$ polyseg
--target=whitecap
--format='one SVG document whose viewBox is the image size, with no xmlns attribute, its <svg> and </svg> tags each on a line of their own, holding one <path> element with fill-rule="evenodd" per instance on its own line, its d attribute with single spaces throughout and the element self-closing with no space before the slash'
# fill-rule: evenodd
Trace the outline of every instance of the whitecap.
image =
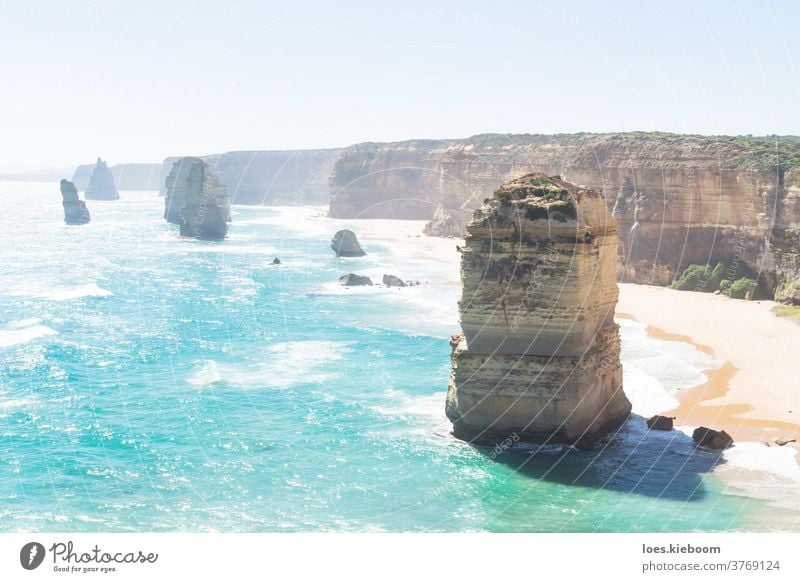
<svg viewBox="0 0 800 582">
<path fill-rule="evenodd" d="M 769 447 L 762 443 L 752 442 L 738 442 L 732 447 L 724 451 L 724 459 L 733 466 L 755 471 L 766 472 L 784 479 L 794 481 L 795 485 L 800 482 L 800 467 L 796 460 L 797 449 L 787 446 L 779 446 Z"/>
<path fill-rule="evenodd" d="M 394 417 L 413 418 L 436 421 L 446 420 L 445 411 L 445 392 L 438 392 L 428 395 L 412 395 L 392 388 L 385 390 L 386 403 L 371 407 L 374 411 L 384 416 Z"/>
<path fill-rule="evenodd" d="M 205 360 L 187 380 L 188 383 L 194 386 L 205 386 L 210 385 L 221 380 L 221 377 L 218 366 L 216 361 L 212 360 Z"/>
<path fill-rule="evenodd" d="M 42 322 L 41 318 L 29 318 L 21 320 L 13 321 L 8 324 L 9 329 L 19 329 L 27 327 L 34 326 Z"/>
<path fill-rule="evenodd" d="M 44 325 L 34 325 L 29 327 L 0 330 L 0 347 L 7 347 L 30 342 L 42 337 L 56 335 L 58 332 Z"/>
<path fill-rule="evenodd" d="M 104 289 L 93 283 L 69 287 L 67 286 L 54 287 L 50 289 L 31 293 L 30 291 L 15 291 L 10 294 L 20 296 L 29 296 L 56 301 L 72 300 L 84 297 L 105 297 L 114 295 L 111 291 Z"/>
<path fill-rule="evenodd" d="M 266 350 L 264 361 L 256 363 L 230 364 L 221 364 L 213 360 L 204 360 L 187 380 L 189 384 L 200 387 L 218 383 L 249 389 L 267 388 L 286 389 L 299 384 L 321 383 L 335 379 L 338 375 L 337 371 L 323 368 L 326 364 L 343 359 L 347 351 L 348 343 L 316 340 L 282 342 L 269 346 Z"/>
<path fill-rule="evenodd" d="M 632 405 L 634 413 L 647 417 L 675 408 L 680 403 L 658 379 L 637 365 L 630 362 L 623 362 L 623 385 L 625 393 Z"/>
</svg>

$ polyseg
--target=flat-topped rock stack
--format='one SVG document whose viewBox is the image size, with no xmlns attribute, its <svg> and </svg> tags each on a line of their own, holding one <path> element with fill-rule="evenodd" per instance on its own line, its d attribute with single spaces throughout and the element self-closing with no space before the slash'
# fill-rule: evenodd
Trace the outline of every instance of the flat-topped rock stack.
<svg viewBox="0 0 800 582">
<path fill-rule="evenodd" d="M 119 194 L 116 187 L 112 171 L 101 158 L 97 158 L 96 164 L 93 169 L 87 184 L 84 195 L 87 200 L 115 200 L 119 199 Z"/>
<path fill-rule="evenodd" d="M 165 219 L 170 223 L 179 224 L 181 236 L 210 240 L 221 240 L 225 238 L 230 219 L 231 201 L 225 186 L 218 181 L 202 159 L 194 157 L 184 157 L 175 161 L 165 183 L 167 193 L 165 201 Z"/>
<path fill-rule="evenodd" d="M 475 214 L 467 229 L 461 264 L 463 295 L 459 303 L 463 333 L 452 337 L 452 373 L 445 407 L 457 437 L 477 443 L 495 443 L 515 434 L 523 442 L 589 444 L 626 421 L 632 407 L 623 392 L 618 326 L 612 321 L 619 291 L 615 279 L 618 242 L 615 223 L 601 193 L 541 174 L 530 174 L 501 186 Z"/>
<path fill-rule="evenodd" d="M 85 224 L 90 222 L 90 215 L 85 202 L 79 199 L 78 192 L 73 182 L 65 179 L 60 180 L 60 188 L 64 210 L 65 218 L 65 223 L 69 225 L 78 225 Z"/>
</svg>

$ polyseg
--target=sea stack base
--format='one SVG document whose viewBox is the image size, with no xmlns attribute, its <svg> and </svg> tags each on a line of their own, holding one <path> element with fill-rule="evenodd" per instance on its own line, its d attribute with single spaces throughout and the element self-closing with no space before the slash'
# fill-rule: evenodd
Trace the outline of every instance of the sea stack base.
<svg viewBox="0 0 800 582">
<path fill-rule="evenodd" d="M 540 444 L 566 444 L 578 446 L 588 445 L 622 425 L 630 415 L 631 405 L 622 388 L 622 370 L 619 360 L 620 342 L 618 328 L 615 324 L 599 330 L 593 347 L 582 356 L 566 357 L 496 354 L 469 351 L 463 333 L 453 337 L 451 378 L 446 401 L 446 414 L 453 424 L 453 435 L 462 440 L 481 445 L 494 445 L 510 437 L 517 441 Z"/>
</svg>

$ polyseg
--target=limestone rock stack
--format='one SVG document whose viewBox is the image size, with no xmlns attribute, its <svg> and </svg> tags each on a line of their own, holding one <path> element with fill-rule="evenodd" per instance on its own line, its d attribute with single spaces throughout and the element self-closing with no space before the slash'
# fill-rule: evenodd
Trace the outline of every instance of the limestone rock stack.
<svg viewBox="0 0 800 582">
<path fill-rule="evenodd" d="M 115 185 L 114 178 L 111 170 L 101 158 L 98 158 L 87 184 L 84 196 L 88 200 L 115 200 L 119 199 L 119 194 Z"/>
<path fill-rule="evenodd" d="M 530 174 L 499 187 L 468 223 L 461 263 L 463 294 L 459 304 L 463 333 L 452 337 L 452 375 L 445 407 L 457 437 L 479 443 L 496 443 L 512 435 L 527 442 L 588 444 L 624 423 L 632 408 L 623 391 L 618 327 L 613 320 L 618 294 L 615 274 L 618 248 L 616 225 L 601 194 L 543 174 Z"/>
<path fill-rule="evenodd" d="M 77 190 L 73 182 L 63 179 L 60 181 L 60 191 L 61 191 L 65 217 L 65 223 L 69 225 L 78 225 L 90 222 L 90 215 L 85 203 L 79 199 Z"/>
<path fill-rule="evenodd" d="M 231 200 L 224 185 L 220 184 L 203 160 L 195 157 L 184 157 L 175 161 L 165 183 L 167 193 L 165 201 L 165 219 L 170 223 L 179 224 L 181 236 L 210 240 L 223 240 L 227 233 L 227 224 L 230 220 Z"/>
<path fill-rule="evenodd" d="M 463 221 L 460 223 L 456 217 L 444 208 L 443 204 L 440 201 L 435 208 L 433 219 L 426 224 L 423 230 L 424 234 L 429 236 L 450 237 L 462 237 L 464 233 Z"/>
</svg>

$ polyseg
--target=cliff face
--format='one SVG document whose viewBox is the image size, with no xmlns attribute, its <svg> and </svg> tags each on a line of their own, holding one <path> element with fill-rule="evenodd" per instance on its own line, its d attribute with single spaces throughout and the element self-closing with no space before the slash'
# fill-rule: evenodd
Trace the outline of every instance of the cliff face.
<svg viewBox="0 0 800 582">
<path fill-rule="evenodd" d="M 111 172 L 114 180 L 119 190 L 144 191 L 154 191 L 160 189 L 166 174 L 162 175 L 162 164 L 136 163 L 123 163 L 111 166 Z M 89 179 L 96 164 L 77 166 L 72 179 L 78 190 L 86 190 Z"/>
<path fill-rule="evenodd" d="M 452 339 L 452 373 L 445 407 L 457 437 L 476 442 L 497 442 L 514 435 L 531 442 L 587 444 L 620 425 L 629 415 L 631 406 L 623 392 L 618 329 L 613 319 L 618 293 L 615 275 L 618 243 L 615 222 L 601 194 L 542 174 L 531 174 L 500 187 L 477 212 L 467 227 L 465 246 L 461 248 L 463 293 L 459 306 L 463 333 Z"/>
<path fill-rule="evenodd" d="M 320 150 L 300 150 L 232 152 L 201 157 L 210 167 L 220 182 L 226 186 L 234 204 L 268 205 L 275 204 L 289 205 L 302 204 L 327 204 L 329 197 L 328 180 L 341 149 L 324 149 Z M 167 176 L 177 158 L 167 158 L 164 162 L 163 176 Z M 161 194 L 166 194 L 162 187 Z"/>
<path fill-rule="evenodd" d="M 207 240 L 223 240 L 227 233 L 227 224 L 230 220 L 230 212 L 231 202 L 226 189 L 216 178 L 204 161 L 198 158 L 187 157 L 178 159 L 173 165 L 171 172 L 165 181 L 167 192 L 164 217 L 169 222 L 180 225 L 180 235 Z"/>
<path fill-rule="evenodd" d="M 621 240 L 619 278 L 624 281 L 666 285 L 689 264 L 736 259 L 755 271 L 765 270 L 764 277 L 779 297 L 800 303 L 800 293 L 785 282 L 798 280 L 800 273 L 795 266 L 799 248 L 791 241 L 771 246 L 768 241 L 774 229 L 800 228 L 800 177 L 797 170 L 784 171 L 787 157 L 793 164 L 800 149 L 800 138 L 783 138 L 776 147 L 783 153 L 771 158 L 769 139 L 631 133 L 627 134 L 513 135 L 486 135 L 451 141 L 419 141 L 360 145 L 345 149 L 331 176 L 331 217 L 432 218 L 438 206 L 462 224 L 492 191 L 505 181 L 536 170 L 601 191 L 617 219 Z"/>
</svg>

